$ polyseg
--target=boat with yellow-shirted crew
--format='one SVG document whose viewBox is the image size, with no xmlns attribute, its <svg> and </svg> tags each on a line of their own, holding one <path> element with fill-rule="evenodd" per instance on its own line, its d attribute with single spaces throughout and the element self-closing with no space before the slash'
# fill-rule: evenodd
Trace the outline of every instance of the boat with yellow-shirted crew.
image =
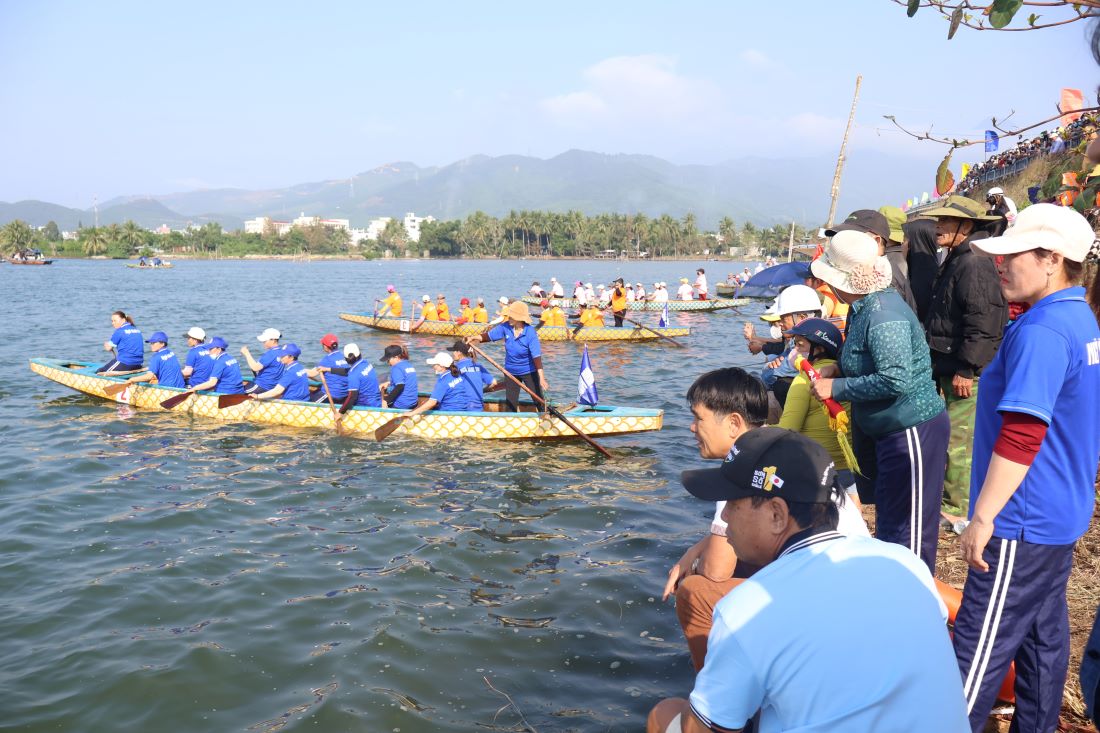
<svg viewBox="0 0 1100 733">
<path fill-rule="evenodd" d="M 571 341 L 589 342 L 602 341 L 651 341 L 674 337 L 684 337 L 690 335 L 690 327 L 655 327 L 632 325 L 623 327 L 597 326 L 574 327 L 548 326 L 537 327 L 540 342 Z M 369 312 L 359 313 L 339 313 L 341 319 L 377 330 L 461 338 L 480 335 L 492 326 L 488 324 L 425 320 L 413 330 L 418 320 L 392 317 L 378 317 Z"/>
</svg>

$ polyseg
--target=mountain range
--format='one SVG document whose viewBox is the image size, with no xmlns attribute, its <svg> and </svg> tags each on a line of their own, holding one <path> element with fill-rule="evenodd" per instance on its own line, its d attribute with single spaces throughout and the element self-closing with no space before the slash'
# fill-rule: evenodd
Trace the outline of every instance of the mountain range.
<svg viewBox="0 0 1100 733">
<path fill-rule="evenodd" d="M 640 212 L 650 216 L 695 214 L 700 228 L 713 229 L 723 216 L 764 227 L 794 221 L 811 227 L 826 220 L 836 158 L 775 159 L 762 157 L 741 158 L 714 165 L 679 165 L 648 155 L 608 154 L 571 150 L 549 159 L 512 155 L 494 157 L 478 155 L 441 167 L 421 167 L 409 162 L 393 162 L 347 178 L 308 183 L 270 190 L 214 189 L 149 196 L 122 196 L 103 202 L 95 212 L 38 201 L 0 202 L 0 224 L 20 218 L 37 227 L 53 219 L 63 231 L 92 225 L 97 218 L 101 225 L 131 220 L 148 229 L 165 224 L 174 229 L 217 221 L 227 230 L 242 228 L 244 219 L 266 216 L 285 221 L 302 214 L 349 219 L 353 227 L 365 227 L 370 219 L 413 212 L 443 220 L 461 218 L 479 209 L 498 218 L 513 210 L 581 211 L 587 214 Z M 860 150 L 848 156 L 837 215 L 856 209 L 899 203 L 931 186 L 935 166 L 926 161 Z"/>
</svg>

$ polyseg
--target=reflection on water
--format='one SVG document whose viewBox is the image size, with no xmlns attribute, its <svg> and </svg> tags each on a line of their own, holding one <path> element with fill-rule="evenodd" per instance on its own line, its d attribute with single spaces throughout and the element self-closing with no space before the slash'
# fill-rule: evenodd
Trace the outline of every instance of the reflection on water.
<svg viewBox="0 0 1100 733">
<path fill-rule="evenodd" d="M 0 685 L 5 724 L 15 730 L 321 730 L 326 731 L 637 730 L 654 699 L 688 691 L 691 667 L 671 607 L 658 601 L 667 568 L 706 528 L 708 508 L 685 497 L 677 482 L 681 469 L 699 466 L 682 394 L 696 373 L 745 360 L 739 333 L 741 318 L 730 314 L 674 316 L 695 330 L 683 351 L 664 345 L 602 344 L 591 348 L 602 402 L 666 408 L 664 432 L 600 440 L 618 456 L 610 463 L 582 443 L 430 442 L 398 436 L 381 444 L 314 431 L 231 424 L 174 413 L 143 411 L 64 391 L 19 366 L 0 371 L 0 582 L 5 590 L 0 619 L 5 660 Z M 178 333 L 197 323 L 240 346 L 269 324 L 279 327 L 316 359 L 316 339 L 328 329 L 374 358 L 392 338 L 359 330 L 334 317 L 392 280 L 461 295 L 493 281 L 520 291 L 544 263 L 181 263 L 156 286 L 114 263 L 64 263 L 31 281 L 3 274 L 15 298 L 38 298 L 57 325 L 0 341 L 9 363 L 19 365 L 29 355 L 98 358 L 111 309 L 136 313 L 140 327 Z M 572 343 L 546 349 L 549 376 L 559 403 L 574 400 L 580 350 Z M 263 324 L 253 317 L 255 296 L 267 283 L 294 279 L 298 297 L 264 304 Z M 627 263 L 644 282 L 694 271 L 697 263 Z M 200 290 L 226 294 L 196 319 L 192 295 Z M 624 263 L 575 263 L 607 282 Z M 444 344 L 415 336 L 407 342 L 420 359 Z M 126 303 L 105 299 L 110 292 L 128 292 Z M 559 280 L 574 263 L 556 263 Z"/>
</svg>

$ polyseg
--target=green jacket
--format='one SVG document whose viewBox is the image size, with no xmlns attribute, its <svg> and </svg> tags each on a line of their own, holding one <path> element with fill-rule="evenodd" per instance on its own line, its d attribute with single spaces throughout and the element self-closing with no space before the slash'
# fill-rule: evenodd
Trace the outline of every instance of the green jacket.
<svg viewBox="0 0 1100 733">
<path fill-rule="evenodd" d="M 841 352 L 840 366 L 843 377 L 833 383 L 833 398 L 851 403 L 853 420 L 864 433 L 875 438 L 906 429 L 937 416 L 946 409 L 932 376 L 929 348 L 922 328 L 911 308 L 891 288 L 867 295 L 852 305 L 847 321 L 847 336 Z"/>
</svg>

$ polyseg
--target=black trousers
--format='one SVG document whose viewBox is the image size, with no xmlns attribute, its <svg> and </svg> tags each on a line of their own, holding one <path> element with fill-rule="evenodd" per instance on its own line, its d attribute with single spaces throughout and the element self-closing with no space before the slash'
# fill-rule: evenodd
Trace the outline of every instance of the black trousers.
<svg viewBox="0 0 1100 733">
<path fill-rule="evenodd" d="M 506 380 L 505 395 L 506 411 L 515 412 L 519 412 L 519 397 L 521 390 L 519 386 L 510 380 Z M 525 385 L 533 392 L 541 397 L 543 396 L 537 372 L 534 372 L 522 375 L 514 375 L 517 379 Z"/>
<path fill-rule="evenodd" d="M 622 327 L 624 322 L 625 311 L 613 311 L 614 323 L 615 327 Z"/>
</svg>

